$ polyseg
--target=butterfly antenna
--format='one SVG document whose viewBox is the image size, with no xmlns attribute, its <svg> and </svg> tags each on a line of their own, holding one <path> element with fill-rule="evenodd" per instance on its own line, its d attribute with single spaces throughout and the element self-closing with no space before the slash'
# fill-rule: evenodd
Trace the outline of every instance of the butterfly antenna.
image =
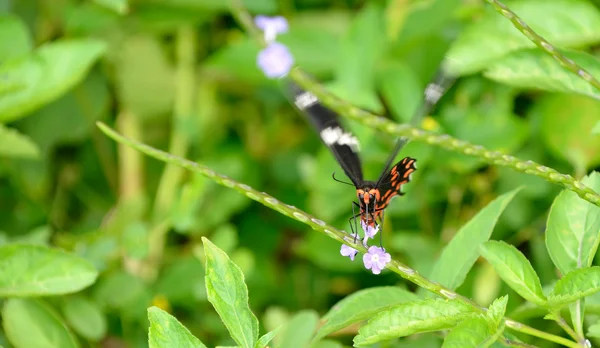
<svg viewBox="0 0 600 348">
<path fill-rule="evenodd" d="M 447 74 L 445 70 L 445 62 L 443 62 L 441 67 L 433 81 L 428 84 L 424 92 L 424 97 L 425 101 L 412 117 L 410 122 L 411 126 L 416 127 L 420 123 L 422 118 L 430 113 L 433 108 L 445 93 L 452 85 L 456 78 Z M 385 177 L 398 153 L 410 140 L 406 137 L 400 137 L 387 161 L 385 166 L 376 184 L 376 188 L 381 184 L 381 180 Z"/>
<path fill-rule="evenodd" d="M 354 184 L 344 181 L 340 180 L 335 177 L 335 172 L 333 172 L 332 176 L 334 181 L 336 181 L 347 185 L 354 186 Z"/>
</svg>

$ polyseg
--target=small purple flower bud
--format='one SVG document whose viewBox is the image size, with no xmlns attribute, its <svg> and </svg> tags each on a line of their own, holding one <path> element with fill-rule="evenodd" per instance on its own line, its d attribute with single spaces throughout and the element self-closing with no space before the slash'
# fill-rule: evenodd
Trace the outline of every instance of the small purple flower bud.
<svg viewBox="0 0 600 348">
<path fill-rule="evenodd" d="M 365 239 L 364 243 L 370 238 L 374 238 L 374 237 L 378 232 L 380 227 L 379 224 L 375 224 L 375 227 L 371 225 L 367 225 L 362 219 L 361 221 L 361 226 L 365 234 Z"/>
<path fill-rule="evenodd" d="M 259 52 L 257 59 L 257 64 L 259 67 L 265 74 L 269 78 L 278 78 L 288 74 L 294 63 L 294 59 L 290 52 L 285 45 L 275 42 Z"/>
<path fill-rule="evenodd" d="M 288 30 L 288 22 L 284 17 L 280 16 L 270 17 L 261 15 L 257 15 L 254 20 L 255 25 L 264 32 L 264 37 L 266 42 L 269 43 L 273 42 L 278 34 L 282 33 L 286 33 Z"/>
<path fill-rule="evenodd" d="M 363 255 L 363 262 L 366 269 L 371 269 L 374 274 L 380 274 L 382 269 L 386 266 L 387 263 L 391 261 L 391 255 L 385 252 L 385 249 L 374 246 L 371 246 L 366 254 Z"/>
<path fill-rule="evenodd" d="M 340 253 L 342 256 L 346 256 L 350 258 L 353 262 L 355 257 L 358 252 L 357 250 L 344 244 L 341 247 Z"/>
</svg>

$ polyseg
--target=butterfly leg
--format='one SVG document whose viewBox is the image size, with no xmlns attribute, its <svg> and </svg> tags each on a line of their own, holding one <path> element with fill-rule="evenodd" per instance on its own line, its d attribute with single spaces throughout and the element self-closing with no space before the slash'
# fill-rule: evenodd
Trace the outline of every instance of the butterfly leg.
<svg viewBox="0 0 600 348">
<path fill-rule="evenodd" d="M 383 227 L 384 217 L 384 211 L 381 211 L 380 218 L 380 224 L 379 222 L 380 227 L 379 236 L 380 234 L 379 240 L 380 238 L 380 245 L 381 249 L 383 249 L 382 242 Z"/>
<path fill-rule="evenodd" d="M 348 221 L 353 235 L 354 235 L 354 243 L 356 243 L 357 239 L 358 232 L 358 227 L 356 222 L 356 218 L 361 215 L 359 214 L 361 213 L 356 214 L 355 211 L 355 206 L 359 206 L 360 209 L 360 207 L 357 203 L 353 201 L 352 203 L 353 203 L 352 207 L 353 215 Z M 352 224 L 353 222 L 354 224 L 354 225 Z"/>
</svg>

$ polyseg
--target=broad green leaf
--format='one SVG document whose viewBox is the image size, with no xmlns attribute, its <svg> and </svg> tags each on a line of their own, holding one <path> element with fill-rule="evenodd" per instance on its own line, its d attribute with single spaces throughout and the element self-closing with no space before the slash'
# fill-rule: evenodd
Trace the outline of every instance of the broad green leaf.
<svg viewBox="0 0 600 348">
<path fill-rule="evenodd" d="M 513 246 L 501 241 L 488 241 L 480 247 L 481 254 L 494 268 L 500 277 L 514 290 L 527 300 L 542 306 L 546 305 L 546 299 L 543 293 L 540 281 L 529 261 L 524 255 Z"/>
<path fill-rule="evenodd" d="M 11 60 L 0 66 L 0 73 L 8 83 L 23 84 L 24 88 L 2 96 L 0 100 L 0 122 L 6 122 L 15 120 L 56 99 L 78 83 L 83 79 L 92 65 L 103 53 L 106 45 L 100 41 L 87 39 L 85 40 L 67 40 L 52 42 L 44 45 L 32 53 L 21 58 Z"/>
<path fill-rule="evenodd" d="M 591 337 L 600 338 L 600 322 L 595 322 L 597 323 L 593 324 L 588 328 L 587 337 Z"/>
<path fill-rule="evenodd" d="M 383 99 L 386 103 L 395 119 L 404 123 L 408 123 L 412 121 L 413 114 L 416 112 L 422 99 L 422 87 L 418 77 L 412 68 L 405 64 L 396 63 L 383 69 L 379 74 L 379 83 Z"/>
<path fill-rule="evenodd" d="M 279 327 L 265 334 L 259 338 L 255 347 L 258 348 L 264 348 L 268 346 L 268 345 L 271 341 L 280 331 L 282 327 L 283 326 L 279 326 Z"/>
<path fill-rule="evenodd" d="M 192 335 L 188 329 L 184 326 L 174 317 L 168 313 L 157 307 L 154 306 L 147 309 L 150 324 L 148 338 L 149 347 L 152 348 L 174 347 L 189 348 L 207 348 L 199 339 Z"/>
<path fill-rule="evenodd" d="M 0 247 L 0 296 L 4 297 L 13 296 L 40 296 L 66 294 L 81 290 L 94 283 L 98 274 L 97 270 L 86 260 L 58 249 L 51 249 L 43 246 L 11 244 Z"/>
<path fill-rule="evenodd" d="M 80 346 L 73 335 L 62 320 L 54 311 L 51 307 L 41 301 L 30 299 L 13 299 L 6 300 L 2 312 L 2 320 L 4 331 L 12 345 L 16 348 L 53 348 L 57 347 L 64 348 L 73 348 Z"/>
<path fill-rule="evenodd" d="M 452 290 L 455 289 L 462 284 L 467 274 L 479 256 L 479 246 L 489 239 L 500 215 L 516 194 L 520 191 L 522 186 L 498 197 L 481 210 L 466 224 L 460 229 L 450 242 L 444 249 L 433 270 L 430 279 L 436 281 Z"/>
<path fill-rule="evenodd" d="M 354 339 L 355 345 L 362 346 L 372 344 L 384 340 L 411 335 L 411 334 L 448 329 L 452 327 L 457 323 L 474 314 L 474 309 L 470 306 L 464 303 L 458 301 L 435 299 L 429 299 L 405 303 L 391 307 L 378 313 L 365 325 L 359 330 L 359 334 Z"/>
<path fill-rule="evenodd" d="M 103 305 L 116 309 L 123 309 L 130 306 L 137 299 L 142 297 L 147 287 L 141 279 L 123 271 L 119 270 L 108 274 L 104 274 L 98 283 L 94 288 L 94 297 L 96 301 Z"/>
<path fill-rule="evenodd" d="M 0 65 L 6 61 L 15 58 L 25 55 L 31 51 L 33 47 L 32 40 L 28 29 L 25 23 L 17 16 L 6 13 L 2 13 L 0 16 Z"/>
<path fill-rule="evenodd" d="M 315 338 L 318 339 L 324 337 L 331 333 L 355 323 L 369 319 L 378 312 L 384 308 L 410 301 L 416 300 L 417 296 L 413 293 L 397 287 L 386 286 L 360 290 L 348 296 L 336 304 L 332 308 L 322 319 L 325 323 L 319 330 Z"/>
<path fill-rule="evenodd" d="M 244 280 L 244 276 L 238 266 L 234 264 L 224 252 L 219 249 L 211 242 L 203 236 L 202 241 L 203 241 L 206 259 L 206 276 L 205 276 L 208 299 L 214 307 L 224 323 L 233 339 L 242 347 L 248 347 L 253 348 L 258 340 L 258 320 L 249 308 L 248 301 L 248 291 Z"/>
<path fill-rule="evenodd" d="M 368 2 L 355 17 L 349 29 L 339 43 L 340 51 L 337 55 L 338 60 L 334 67 L 335 80 L 331 87 L 331 91 L 343 99 L 352 101 L 354 105 L 375 111 L 382 111 L 382 105 L 374 90 L 375 82 L 375 67 L 385 48 L 385 30 L 383 20 L 383 10 L 377 2 Z"/>
<path fill-rule="evenodd" d="M 459 323 L 449 332 L 444 341 L 442 348 L 467 348 L 471 347 L 475 348 L 484 347 L 489 347 L 493 341 L 488 343 L 488 338 L 492 335 L 488 327 L 486 320 L 480 316 L 474 316 L 464 320 Z"/>
<path fill-rule="evenodd" d="M 75 296 L 66 298 L 62 305 L 62 311 L 65 318 L 71 328 L 77 333 L 88 340 L 96 342 L 103 338 L 106 334 L 107 326 L 106 320 L 104 314 L 97 303 L 81 296 Z"/>
<path fill-rule="evenodd" d="M 497 299 L 490 305 L 486 314 L 491 324 L 496 328 L 500 326 L 504 317 L 508 300 L 508 295 L 501 297 Z"/>
<path fill-rule="evenodd" d="M 551 258 L 558 269 L 564 275 L 577 268 L 587 267 L 591 266 L 600 241 L 600 208 L 580 198 L 573 191 L 565 190 L 557 196 L 553 203 L 548 216 L 546 234 L 546 245 Z M 581 181 L 594 190 L 600 193 L 600 176 L 599 172 L 593 172 Z"/>
<path fill-rule="evenodd" d="M 111 10 L 119 14 L 124 14 L 128 12 L 129 8 L 128 1 L 126 0 L 94 0 L 94 2 Z"/>
<path fill-rule="evenodd" d="M 539 49 L 528 49 L 515 52 L 495 62 L 484 71 L 484 75 L 491 79 L 514 87 L 538 89 L 555 92 L 574 93 L 585 95 L 600 100 L 600 92 L 587 82 L 561 66 L 555 59 Z M 572 51 L 561 52 L 568 58 L 574 61 L 594 76 L 600 76 L 600 60 L 596 57 L 584 52 Z"/>
<path fill-rule="evenodd" d="M 548 296 L 548 304 L 552 307 L 560 307 L 574 302 L 582 298 L 600 291 L 600 267 L 596 266 L 592 267 L 587 267 L 573 270 L 567 274 L 557 282 L 552 291 Z"/>
<path fill-rule="evenodd" d="M 549 150 L 558 157 L 565 159 L 573 165 L 577 173 L 585 174 L 586 169 L 600 164 L 600 155 L 597 150 L 600 145 L 600 138 L 591 134 L 590 131 L 597 121 L 600 110 L 600 102 L 583 96 L 562 94 L 551 94 L 539 99 L 529 115 L 533 118 L 539 120 L 540 124 L 542 139 Z"/>
<path fill-rule="evenodd" d="M 38 157 L 40 151 L 36 143 L 31 140 L 28 136 L 20 133 L 17 130 L 5 127 L 4 125 L 0 124 L 0 146 L 0 157 L 34 158 Z"/>
<path fill-rule="evenodd" d="M 300 348 L 308 347 L 316 331 L 317 326 L 319 322 L 319 315 L 313 310 L 305 310 L 299 312 L 292 317 L 287 323 L 281 338 L 281 347 Z"/>
<path fill-rule="evenodd" d="M 594 135 L 600 135 L 600 121 L 597 121 L 592 129 L 591 133 Z"/>
<path fill-rule="evenodd" d="M 586 1 L 556 0 L 552 1 L 538 0 L 531 0 L 511 3 L 510 9 L 514 12 L 536 32 L 557 47 L 579 47 L 596 43 L 600 41 L 600 13 L 594 5 Z M 464 30 L 448 52 L 449 64 L 448 70 L 455 75 L 462 75 L 476 72 L 486 67 L 492 62 L 513 51 L 523 48 L 532 48 L 536 46 L 506 18 L 490 8 L 484 17 Z"/>
</svg>

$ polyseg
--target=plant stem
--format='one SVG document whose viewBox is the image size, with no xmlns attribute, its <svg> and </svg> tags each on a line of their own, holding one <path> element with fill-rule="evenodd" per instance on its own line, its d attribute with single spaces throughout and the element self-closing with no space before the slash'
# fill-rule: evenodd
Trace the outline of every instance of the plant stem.
<svg viewBox="0 0 600 348">
<path fill-rule="evenodd" d="M 354 243 L 354 238 L 346 232 L 337 229 L 293 206 L 284 204 L 266 193 L 258 191 L 245 184 L 239 183 L 206 167 L 194 162 L 167 153 L 131 139 L 126 138 L 119 134 L 102 123 L 98 121 L 97 126 L 107 135 L 120 143 L 126 144 L 154 158 L 201 174 L 224 186 L 231 188 L 260 203 L 309 226 L 315 230 L 322 233 L 363 253 L 367 250 L 360 240 Z M 446 299 L 460 301 L 469 305 L 476 311 L 484 313 L 485 309 L 469 299 L 437 283 L 430 281 L 411 268 L 397 261 L 393 260 L 385 266 L 391 271 L 398 274 L 403 278 Z M 505 325 L 511 329 L 563 345 L 569 347 L 579 347 L 576 343 L 567 339 L 538 330 L 505 317 Z"/>
<path fill-rule="evenodd" d="M 554 314 L 555 318 L 555 322 L 570 336 L 577 342 L 581 342 L 582 338 L 578 336 L 576 332 L 570 327 L 566 321 L 559 313 Z"/>
<path fill-rule="evenodd" d="M 169 153 L 178 156 L 186 156 L 190 143 L 188 134 L 185 130 L 193 114 L 196 79 L 195 81 L 196 46 L 197 36 L 192 25 L 183 25 L 178 29 L 176 39 L 176 52 L 177 60 L 175 101 L 169 147 Z M 149 237 L 149 253 L 148 258 L 151 268 L 156 268 L 161 261 L 164 248 L 166 233 L 170 227 L 170 223 L 165 224 L 164 219 L 174 201 L 184 173 L 181 167 L 167 163 L 160 180 L 154 204 L 154 225 Z"/>
</svg>

